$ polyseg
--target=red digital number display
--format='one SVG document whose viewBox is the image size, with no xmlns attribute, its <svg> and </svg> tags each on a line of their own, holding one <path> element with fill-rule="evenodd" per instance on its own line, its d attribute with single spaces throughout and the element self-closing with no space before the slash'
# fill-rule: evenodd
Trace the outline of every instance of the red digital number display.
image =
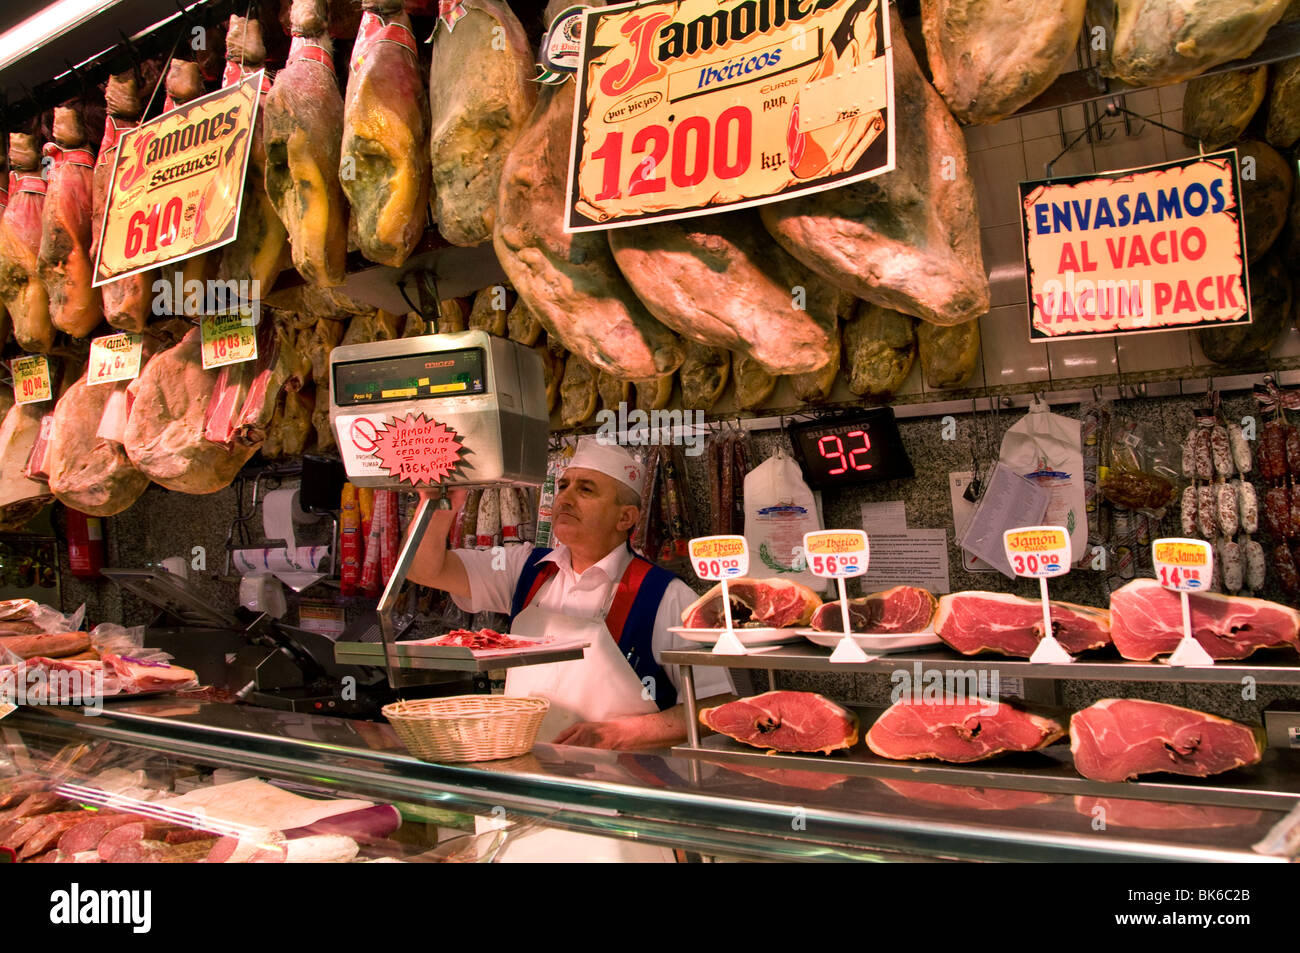
<svg viewBox="0 0 1300 953">
<path fill-rule="evenodd" d="M 839 463 L 827 471 L 828 475 L 834 476 L 846 473 L 850 470 L 865 471 L 872 469 L 872 464 L 859 460 L 859 454 L 864 458 L 871 448 L 870 438 L 866 432 L 859 428 L 846 433 L 843 437 L 833 434 L 823 436 L 818 440 L 817 449 L 821 456 L 828 461 Z M 849 444 L 846 452 L 846 440 Z M 861 446 L 852 446 L 858 442 Z"/>
</svg>

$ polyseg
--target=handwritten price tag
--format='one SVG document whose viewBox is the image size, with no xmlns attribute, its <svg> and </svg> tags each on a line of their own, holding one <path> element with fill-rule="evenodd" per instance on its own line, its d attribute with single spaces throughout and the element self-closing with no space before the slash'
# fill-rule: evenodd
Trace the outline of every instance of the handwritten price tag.
<svg viewBox="0 0 1300 953">
<path fill-rule="evenodd" d="M 11 367 L 14 383 L 14 392 L 15 402 L 19 404 L 37 403 L 50 400 L 52 396 L 49 365 L 45 355 L 30 355 L 13 360 Z"/>
<path fill-rule="evenodd" d="M 1182 538 L 1166 538 L 1153 541 L 1153 559 L 1157 577 L 1163 587 L 1174 591 L 1199 592 L 1209 588 L 1213 566 L 1213 549 L 1208 541 Z"/>
<path fill-rule="evenodd" d="M 861 530 L 826 530 L 806 533 L 804 537 L 804 549 L 810 570 L 817 576 L 825 578 L 850 578 L 865 574 L 868 568 L 869 548 L 867 534 Z"/>
<path fill-rule="evenodd" d="M 228 314 L 214 315 L 204 315 L 201 319 L 202 349 L 202 362 L 204 369 L 208 369 L 257 359 L 256 326 L 248 322 L 247 316 L 233 312 Z"/>
<path fill-rule="evenodd" d="M 1065 528 L 1057 526 L 1036 526 L 1011 529 L 1004 532 L 1004 547 L 1006 556 L 1016 576 L 1046 579 L 1062 575 L 1069 571 L 1071 560 L 1071 549 L 1069 535 Z"/>
<path fill-rule="evenodd" d="M 143 335 L 124 332 L 92 339 L 87 374 L 87 384 L 92 385 L 131 380 L 139 375 L 142 358 Z"/>
<path fill-rule="evenodd" d="M 698 576 L 705 581 L 717 581 L 744 576 L 748 573 L 749 558 L 746 540 L 743 536 L 713 536 L 691 539 L 689 543 L 690 560 Z"/>
</svg>

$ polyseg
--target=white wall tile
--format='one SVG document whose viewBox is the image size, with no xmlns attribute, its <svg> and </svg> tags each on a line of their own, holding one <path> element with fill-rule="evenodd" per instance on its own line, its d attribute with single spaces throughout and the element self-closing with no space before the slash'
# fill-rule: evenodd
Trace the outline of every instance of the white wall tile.
<svg viewBox="0 0 1300 953">
<path fill-rule="evenodd" d="M 1024 142 L 1025 166 L 1028 179 L 1037 180 L 1046 178 L 1045 165 L 1061 152 L 1061 145 L 1059 137 L 1045 137 Z M 1063 176 L 1086 174 L 1095 171 L 1092 148 L 1085 138 L 1070 151 L 1056 161 L 1053 170 L 1053 176 Z"/>
<path fill-rule="evenodd" d="M 1019 142 L 1022 136 L 1019 117 L 1012 117 L 992 125 L 974 125 L 962 127 L 969 152 L 976 152 L 1008 145 Z"/>
<path fill-rule="evenodd" d="M 1026 177 L 1023 151 L 1020 141 L 971 154 L 971 174 L 975 185 L 980 222 L 983 227 L 997 226 L 1018 222 L 1019 208 L 1018 182 Z"/>
<path fill-rule="evenodd" d="M 1119 361 L 1119 374 L 1186 366 L 1194 363 L 1191 348 L 1191 331 L 1164 331 L 1118 337 Z"/>
<path fill-rule="evenodd" d="M 1117 366 L 1115 347 L 1109 339 L 1073 340 L 1047 343 L 1052 379 L 1056 380 L 1114 374 Z"/>
<path fill-rule="evenodd" d="M 1046 382 L 1049 378 L 1049 364 L 1046 344 L 1030 344 L 1028 314 L 1024 305 L 994 308 L 982 318 L 980 328 L 985 374 L 989 387 L 1041 381 Z"/>
<path fill-rule="evenodd" d="M 1142 130 L 1137 136 L 1130 137 L 1125 134 L 1122 126 L 1114 127 L 1116 131 L 1110 138 L 1102 140 L 1093 146 L 1094 159 L 1098 171 L 1137 168 L 1164 160 L 1163 130 L 1135 119 L 1133 128 Z"/>
<path fill-rule="evenodd" d="M 1175 85 L 1159 87 L 1157 91 L 1162 111 L 1168 112 L 1173 109 L 1181 110 L 1182 103 L 1186 88 L 1186 83 L 1173 84 Z"/>
<path fill-rule="evenodd" d="M 1022 303 L 1028 300 L 1025 281 L 1024 246 L 1020 226 L 1017 222 L 1012 224 L 981 229 L 981 242 L 985 268 L 989 276 L 992 307 Z"/>
<path fill-rule="evenodd" d="M 1071 137 L 1085 127 L 1084 109 L 1080 104 L 1059 110 L 1051 110 L 1020 117 L 1020 121 L 1024 139 L 1028 140 L 1049 136 L 1055 136 L 1059 139 L 1062 123 L 1067 135 Z"/>
</svg>

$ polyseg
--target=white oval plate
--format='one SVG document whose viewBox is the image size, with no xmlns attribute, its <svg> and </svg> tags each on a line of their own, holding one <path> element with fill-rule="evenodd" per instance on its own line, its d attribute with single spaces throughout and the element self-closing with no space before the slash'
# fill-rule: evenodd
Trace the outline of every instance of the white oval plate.
<svg viewBox="0 0 1300 953">
<path fill-rule="evenodd" d="M 866 653 L 879 653 L 899 651 L 932 645 L 941 644 L 942 641 L 931 628 L 919 633 L 864 634 L 853 633 L 854 640 Z M 843 638 L 842 632 L 827 632 L 809 628 L 793 630 L 818 646 L 834 649 Z"/>
<path fill-rule="evenodd" d="M 733 631 L 745 648 L 780 644 L 797 641 L 801 636 L 801 630 L 786 628 L 763 627 L 738 628 Z M 707 645 L 714 645 L 726 630 L 717 628 L 689 628 L 681 626 L 668 627 L 670 632 L 690 641 Z"/>
</svg>

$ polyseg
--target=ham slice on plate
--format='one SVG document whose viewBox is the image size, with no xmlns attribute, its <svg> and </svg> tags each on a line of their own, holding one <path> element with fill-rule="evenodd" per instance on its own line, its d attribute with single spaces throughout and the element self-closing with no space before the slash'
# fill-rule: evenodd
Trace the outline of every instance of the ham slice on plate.
<svg viewBox="0 0 1300 953">
<path fill-rule="evenodd" d="M 1260 599 L 1207 593 L 1189 594 L 1192 635 L 1214 659 L 1244 659 L 1260 648 L 1287 647 L 1300 649 L 1300 613 L 1286 606 Z M 1112 636 L 1116 647 L 1125 658 L 1144 661 L 1173 652 L 1182 638 L 1181 600 L 1178 593 L 1163 588 L 1156 579 L 1134 579 L 1111 595 Z"/>
<path fill-rule="evenodd" d="M 1017 709 L 1002 702 L 975 699 L 961 702 L 899 701 L 884 712 L 867 733 L 865 740 L 872 751 L 880 757 L 898 760 L 933 759 L 957 763 L 977 761 L 1009 752 L 1024 752 L 1046 747 L 1064 736 L 1065 728 L 1054 720 Z"/>
<path fill-rule="evenodd" d="M 1001 593 L 970 591 L 940 597 L 934 620 L 935 631 L 944 642 L 963 654 L 970 655 L 989 652 L 1015 657 L 1029 657 L 1043 637 L 1042 602 Z M 1054 635 L 1067 652 L 1076 653 L 1105 646 L 1111 642 L 1111 618 L 1107 610 L 1054 601 L 1050 603 Z"/>
<path fill-rule="evenodd" d="M 822 601 L 815 591 L 799 583 L 777 579 L 759 579 L 742 577 L 727 581 L 731 599 L 733 624 L 738 626 L 748 622 L 776 628 L 807 625 Z M 722 587 L 719 583 L 682 612 L 682 625 L 689 628 L 721 628 L 726 625 L 722 599 Z"/>
<path fill-rule="evenodd" d="M 858 720 L 856 715 L 818 694 L 793 691 L 774 691 L 705 709 L 699 712 L 699 721 L 713 730 L 758 748 L 789 752 L 821 752 L 827 755 L 836 750 L 849 748 L 857 742 Z"/>
<path fill-rule="evenodd" d="M 873 593 L 864 597 L 849 599 L 850 626 L 853 633 L 870 634 L 915 633 L 922 632 L 930 625 L 937 607 L 936 598 L 924 589 L 907 586 L 898 586 L 882 592 Z M 842 632 L 842 613 L 840 601 L 821 604 L 815 611 L 811 621 L 812 627 L 821 631 Z"/>
<path fill-rule="evenodd" d="M 1259 762 L 1265 746 L 1262 730 L 1202 712 L 1166 704 L 1135 699 L 1104 699 L 1073 715 L 1070 724 L 1071 749 L 1077 772 L 1091 780 L 1117 782 L 1156 772 L 1203 777 Z"/>
</svg>

